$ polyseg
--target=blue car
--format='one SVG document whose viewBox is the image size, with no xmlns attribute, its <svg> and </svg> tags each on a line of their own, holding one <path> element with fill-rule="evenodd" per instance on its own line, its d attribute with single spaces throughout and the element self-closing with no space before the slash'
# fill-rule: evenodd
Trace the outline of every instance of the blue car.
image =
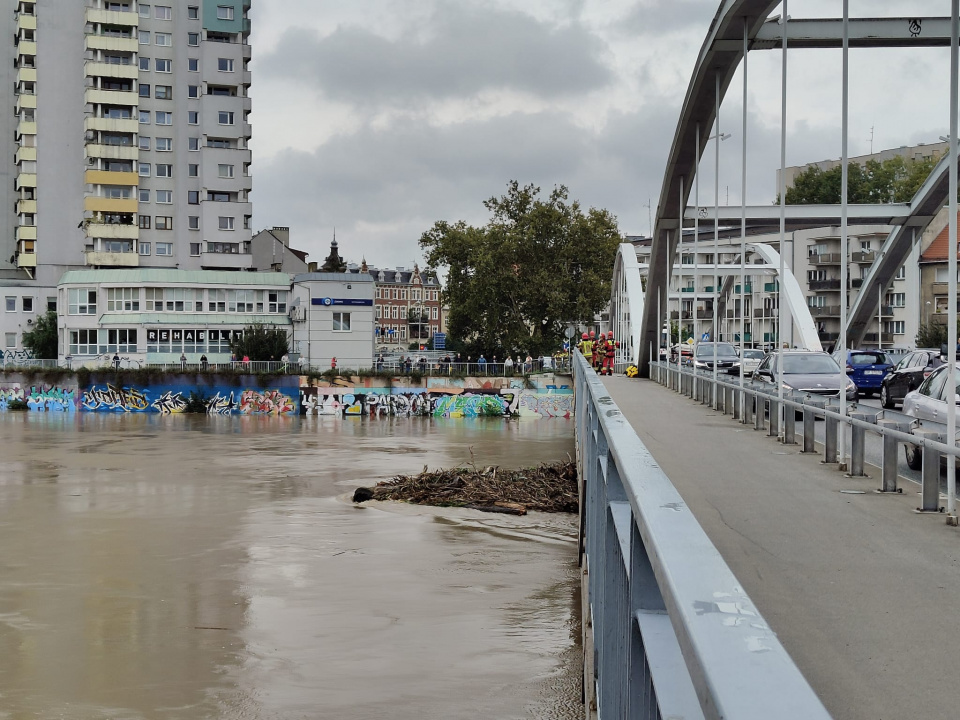
<svg viewBox="0 0 960 720">
<path fill-rule="evenodd" d="M 893 366 L 883 351 L 873 350 L 851 350 L 847 352 L 846 367 L 847 374 L 856 385 L 860 394 L 869 397 L 880 391 L 883 379 Z"/>
</svg>

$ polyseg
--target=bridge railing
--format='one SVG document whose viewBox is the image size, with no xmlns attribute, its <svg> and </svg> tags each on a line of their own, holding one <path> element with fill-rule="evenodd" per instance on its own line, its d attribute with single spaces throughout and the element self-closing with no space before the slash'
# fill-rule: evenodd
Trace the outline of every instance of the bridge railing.
<svg viewBox="0 0 960 720">
<path fill-rule="evenodd" d="M 858 405 L 855 401 L 848 401 L 846 415 L 840 412 L 839 397 L 824 396 L 796 391 L 785 392 L 782 403 L 774 386 L 747 380 L 741 388 L 739 377 L 720 373 L 715 384 L 712 371 L 704 371 L 661 361 L 651 363 L 651 379 L 693 399 L 709 405 L 758 430 L 766 430 L 785 444 L 801 443 L 804 453 L 816 453 L 815 423 L 818 419 L 825 421 L 822 449 L 824 463 L 835 464 L 854 477 L 864 476 L 867 433 L 879 436 L 882 443 L 881 463 L 882 492 L 898 492 L 898 450 L 902 444 L 915 454 L 922 473 L 921 506 L 917 509 L 923 512 L 940 512 L 940 467 L 943 456 L 960 463 L 960 447 L 948 441 L 945 424 L 927 420 L 922 421 L 899 412 Z M 844 447 L 849 457 L 840 457 L 838 445 L 840 429 L 849 435 L 850 442 Z M 797 430 L 798 416 L 803 425 Z"/>
<path fill-rule="evenodd" d="M 578 352 L 574 360 L 577 401 L 577 440 L 581 479 L 581 537 L 587 597 L 584 620 L 592 630 L 593 653 L 587 653 L 587 698 L 595 700 L 598 718 L 769 720 L 819 720 L 829 715 L 671 483 L 616 406 L 600 380 Z"/>
</svg>

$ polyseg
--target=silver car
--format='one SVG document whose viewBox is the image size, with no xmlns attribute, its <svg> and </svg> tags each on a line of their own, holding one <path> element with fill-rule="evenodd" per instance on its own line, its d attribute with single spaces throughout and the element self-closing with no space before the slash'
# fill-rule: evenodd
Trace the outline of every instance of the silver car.
<svg viewBox="0 0 960 720">
<path fill-rule="evenodd" d="M 838 397 L 843 389 L 847 399 L 853 401 L 857 399 L 857 387 L 829 354 L 823 352 L 799 350 L 784 350 L 783 355 L 783 386 L 786 391 L 794 390 L 815 395 L 831 397 Z M 772 385 L 775 389 L 779 375 L 777 352 L 771 352 L 762 361 L 753 375 L 753 380 Z"/>
<path fill-rule="evenodd" d="M 917 390 L 907 393 L 903 401 L 903 413 L 918 420 L 943 424 L 947 422 L 948 401 L 960 402 L 960 363 L 958 363 L 958 371 L 955 376 L 956 386 L 951 393 L 947 385 L 948 372 L 945 364 L 931 373 L 920 385 Z M 919 470 L 922 466 L 922 454 L 919 446 L 905 443 L 905 460 L 910 469 Z"/>
</svg>

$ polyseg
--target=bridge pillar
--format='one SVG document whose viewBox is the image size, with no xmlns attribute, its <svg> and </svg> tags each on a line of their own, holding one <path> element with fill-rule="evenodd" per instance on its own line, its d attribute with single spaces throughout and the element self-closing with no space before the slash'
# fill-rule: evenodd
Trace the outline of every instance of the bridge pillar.
<svg viewBox="0 0 960 720">
<path fill-rule="evenodd" d="M 937 512 L 939 508 L 940 458 L 939 450 L 925 443 L 922 448 L 922 490 L 921 494 L 922 502 L 919 510 L 923 512 Z M 940 433 L 936 431 L 922 430 L 915 430 L 914 434 L 926 440 L 938 442 L 942 440 Z M 951 456 L 947 461 L 954 461 Z"/>
<path fill-rule="evenodd" d="M 838 420 L 828 414 L 825 418 L 824 458 L 823 461 L 826 464 L 838 463 L 837 450 L 837 442 Z"/>
<path fill-rule="evenodd" d="M 897 439 L 891 435 L 883 434 L 882 439 L 883 446 L 882 455 L 882 483 L 881 492 L 897 492 L 898 470 L 897 454 L 899 443 Z M 901 424 L 895 421 L 881 419 L 878 423 L 881 428 L 892 430 L 901 430 Z"/>
</svg>

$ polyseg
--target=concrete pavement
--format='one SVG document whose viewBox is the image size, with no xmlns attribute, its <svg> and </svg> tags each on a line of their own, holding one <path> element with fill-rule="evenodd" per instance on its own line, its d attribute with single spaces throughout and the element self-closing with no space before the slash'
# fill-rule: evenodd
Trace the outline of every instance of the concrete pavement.
<svg viewBox="0 0 960 720">
<path fill-rule="evenodd" d="M 959 632 L 955 616 L 960 597 L 960 530 L 946 526 L 942 515 L 916 515 L 917 486 L 905 483 L 903 495 L 877 495 L 878 477 L 853 479 L 820 462 L 820 455 L 801 455 L 797 446 L 784 446 L 771 438 L 653 382 L 616 377 L 603 379 L 613 398 L 679 492 L 836 720 L 888 720 L 956 717 L 958 701 L 955 681 Z M 842 490 L 865 491 L 849 495 Z"/>
</svg>

